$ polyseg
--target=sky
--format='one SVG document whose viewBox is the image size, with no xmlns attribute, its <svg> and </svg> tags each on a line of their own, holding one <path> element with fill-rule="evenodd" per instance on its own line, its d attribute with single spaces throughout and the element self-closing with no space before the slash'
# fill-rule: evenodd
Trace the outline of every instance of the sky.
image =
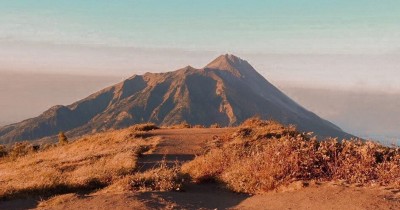
<svg viewBox="0 0 400 210">
<path fill-rule="evenodd" d="M 178 49 L 216 51 L 227 50 L 256 53 L 269 52 L 292 52 L 344 53 L 387 52 L 399 50 L 399 36 L 400 2 L 395 0 L 326 0 L 244 1 L 233 0 L 225 1 L 203 0 L 172 0 L 164 1 L 148 0 L 138 1 L 122 0 L 118 1 L 98 0 L 70 0 L 66 1 L 42 0 L 25 0 L 13 1 L 1 0 L 1 41 L 27 41 L 57 44 L 91 45 L 144 48 L 174 48 Z"/>
<path fill-rule="evenodd" d="M 90 87 L 76 79 L 74 84 L 83 86 L 73 91 L 71 97 L 57 100 L 50 100 L 54 94 L 49 94 L 48 102 L 68 104 L 94 90 L 135 74 L 170 71 L 189 65 L 196 67 L 202 67 L 220 54 L 231 53 L 249 61 L 260 73 L 277 86 L 292 88 L 328 90 L 327 94 L 333 90 L 361 93 L 366 97 L 400 94 L 400 0 L 268 0 L 264 1 L 254 0 L 241 1 L 237 0 L 137 0 L 64 0 L 0 0 L 0 75 L 5 80 L 19 82 L 19 91 L 25 86 L 39 91 L 31 94 L 43 95 L 47 91 L 45 86 L 37 86 L 38 82 L 62 80 L 54 75 L 64 76 L 72 82 L 76 75 L 86 78 L 94 78 Z M 305 92 L 292 91 L 298 99 L 306 103 L 322 116 L 332 117 L 328 108 L 324 109 L 317 100 L 311 101 Z M 18 90 L 8 83 L 4 82 L 0 86 L 0 96 L 3 100 L 0 105 L 17 103 L 18 99 L 11 94 Z M 341 120 L 334 120 L 349 130 L 356 130 L 350 123 L 341 123 L 350 117 L 342 113 Z M 25 108 L 32 118 L 40 110 L 46 110 L 40 102 L 35 109 Z M 9 117 L 5 121 L 21 120 L 21 115 L 13 117 L 6 111 Z M 22 75 L 31 79 L 22 81 L 15 78 Z M 388 120 L 400 120 L 400 115 Z M 336 100 L 347 100 L 345 96 Z M 363 133 L 362 127 L 356 131 Z M 4 116 L 0 111 L 0 118 Z"/>
<path fill-rule="evenodd" d="M 248 60 L 265 76 L 276 81 L 290 83 L 299 83 L 286 75 L 306 75 L 302 81 L 304 85 L 316 80 L 319 86 L 332 84 L 332 77 L 339 87 L 390 90 L 400 91 L 400 81 L 393 76 L 400 76 L 398 69 L 400 65 L 400 2 L 396 0 L 308 0 L 258 1 L 170 0 L 166 1 L 146 0 L 141 1 L 125 0 L 114 1 L 102 0 L 70 0 L 66 1 L 40 0 L 0 0 L 0 71 L 24 71 L 72 74 L 126 76 L 136 73 L 167 71 L 176 69 L 189 64 L 200 68 L 220 54 L 231 53 Z"/>
</svg>

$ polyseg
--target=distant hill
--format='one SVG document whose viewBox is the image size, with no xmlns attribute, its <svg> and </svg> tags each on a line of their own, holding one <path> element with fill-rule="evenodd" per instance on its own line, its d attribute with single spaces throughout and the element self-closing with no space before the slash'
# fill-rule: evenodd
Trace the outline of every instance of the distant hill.
<svg viewBox="0 0 400 210">
<path fill-rule="evenodd" d="M 273 119 L 285 124 L 295 124 L 300 130 L 311 131 L 320 136 L 347 137 L 352 136 L 344 132 L 340 128 L 305 109 L 292 100 L 261 76 L 248 62 L 233 55 L 221 55 L 202 69 L 196 69 L 190 66 L 172 72 L 160 73 L 147 73 L 143 75 L 135 75 L 124 81 L 95 93 L 84 99 L 67 106 L 55 106 L 41 114 L 40 116 L 0 128 L 0 143 L 9 143 L 24 140 L 33 140 L 55 135 L 60 131 L 68 131 L 69 136 L 75 136 L 115 128 L 123 128 L 136 123 L 147 122 L 153 122 L 160 125 L 169 125 L 184 122 L 191 124 L 199 124 L 207 126 L 216 123 L 223 126 L 236 125 L 242 122 L 249 117 L 258 116 L 263 119 Z"/>
</svg>

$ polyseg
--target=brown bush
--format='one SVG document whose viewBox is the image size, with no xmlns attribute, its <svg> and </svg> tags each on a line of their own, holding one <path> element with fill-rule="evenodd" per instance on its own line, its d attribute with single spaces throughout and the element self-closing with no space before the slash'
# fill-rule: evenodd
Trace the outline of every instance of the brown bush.
<svg viewBox="0 0 400 210">
<path fill-rule="evenodd" d="M 345 140 L 338 142 L 335 138 L 320 142 L 306 134 L 299 133 L 291 126 L 285 127 L 276 122 L 255 120 L 246 121 L 236 132 L 222 140 L 222 146 L 216 146 L 203 155 L 197 157 L 191 162 L 184 165 L 182 170 L 190 175 L 195 181 L 200 182 L 208 180 L 214 180 L 224 183 L 229 188 L 237 192 L 255 193 L 268 191 L 295 181 L 304 180 L 317 180 L 321 181 L 342 180 L 348 183 L 394 185 L 400 186 L 400 150 L 396 148 L 390 148 L 371 142 L 365 142 L 358 140 Z"/>
<path fill-rule="evenodd" d="M 177 124 L 170 126 L 169 127 L 169 128 L 174 129 L 178 129 L 191 128 L 192 126 L 185 121 L 186 122 L 179 123 L 181 124 Z"/>
<path fill-rule="evenodd" d="M 0 145 L 0 158 L 7 156 L 8 152 L 7 153 L 7 149 L 4 145 Z"/>
<path fill-rule="evenodd" d="M 65 134 L 64 132 L 60 132 L 58 136 L 59 145 L 63 145 L 68 144 L 68 139 Z"/>
<path fill-rule="evenodd" d="M 28 142 L 17 142 L 11 147 L 8 153 L 8 156 L 12 159 L 16 159 L 16 158 L 24 156 L 34 152 L 35 150 L 34 145 Z"/>
<path fill-rule="evenodd" d="M 197 124 L 199 125 L 194 125 L 193 128 L 206 128 L 204 127 L 206 126 L 202 125 Z"/>
<path fill-rule="evenodd" d="M 0 158 L 3 158 L 3 161 L 8 161 L 12 160 L 13 161 L 21 157 L 37 152 L 44 151 L 48 149 L 56 147 L 56 144 L 47 144 L 35 145 L 28 142 L 17 142 L 8 148 L 4 145 L 0 145 Z"/>
<path fill-rule="evenodd" d="M 211 128 L 221 128 L 221 126 L 217 123 L 213 123 L 215 124 L 211 124 L 210 127 Z"/>
<path fill-rule="evenodd" d="M 144 124 L 139 124 L 132 126 L 131 127 L 132 130 L 137 131 L 147 131 L 159 129 L 159 128 L 156 124 L 152 123 L 142 123 Z"/>
</svg>

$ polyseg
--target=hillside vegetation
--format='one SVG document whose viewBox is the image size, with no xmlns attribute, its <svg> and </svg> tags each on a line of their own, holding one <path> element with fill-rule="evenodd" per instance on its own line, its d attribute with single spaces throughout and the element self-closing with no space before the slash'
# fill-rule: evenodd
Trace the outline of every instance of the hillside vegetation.
<svg viewBox="0 0 400 210">
<path fill-rule="evenodd" d="M 141 138 L 136 137 L 137 134 L 153 128 L 145 124 L 144 126 L 136 126 L 122 130 L 106 132 L 83 137 L 72 143 L 60 146 L 54 145 L 35 152 L 29 144 L 25 143 L 17 143 L 8 155 L 0 159 L 0 199 L 19 197 L 34 196 L 36 195 L 43 196 L 62 193 L 85 191 L 101 188 L 109 185 L 129 174 L 133 173 L 136 167 L 138 155 L 152 148 L 158 139 L 154 138 L 145 140 Z"/>
<path fill-rule="evenodd" d="M 195 126 L 174 126 L 160 129 L 153 124 L 137 125 L 126 129 L 110 131 L 82 137 L 75 141 L 60 145 L 55 145 L 39 148 L 29 147 L 29 144 L 18 144 L 14 152 L 3 152 L 4 156 L 0 158 L 0 200 L 31 197 L 48 198 L 55 195 L 71 193 L 74 199 L 78 199 L 76 194 L 107 193 L 178 191 L 185 190 L 186 185 L 196 185 L 206 182 L 216 182 L 235 192 L 254 194 L 263 193 L 298 182 L 304 183 L 338 181 L 350 184 L 391 186 L 400 187 L 400 149 L 393 147 L 385 147 L 376 143 L 357 140 L 345 140 L 329 139 L 319 141 L 309 133 L 298 132 L 294 126 L 285 126 L 273 121 L 264 121 L 257 119 L 249 119 L 236 128 L 186 128 Z M 204 139 L 200 141 L 192 134 L 195 130 L 199 136 L 201 132 Z M 154 162 L 154 166 L 144 167 L 146 159 Z M 177 157 L 177 160 L 164 160 L 167 155 Z M 198 155 L 193 159 L 187 159 L 188 155 Z M 209 136 L 206 141 L 204 132 Z M 218 131 L 223 131 L 218 135 L 214 133 Z M 176 149 L 169 147 L 175 144 Z M 165 154 L 159 152 L 169 150 Z M 51 205 L 45 201 L 43 205 Z"/>
<path fill-rule="evenodd" d="M 197 157 L 192 161 L 183 166 L 183 171 L 189 174 L 196 182 L 217 181 L 222 183 L 235 192 L 254 193 L 265 192 L 298 181 L 341 181 L 351 184 L 367 184 L 394 185 L 400 188 L 400 148 L 389 148 L 373 142 L 364 142 L 360 140 L 346 140 L 328 139 L 320 141 L 308 134 L 300 133 L 292 126 L 286 127 L 276 122 L 270 121 L 263 121 L 256 119 L 250 119 L 245 122 L 232 134 L 218 138 L 211 144 L 206 153 Z"/>
</svg>

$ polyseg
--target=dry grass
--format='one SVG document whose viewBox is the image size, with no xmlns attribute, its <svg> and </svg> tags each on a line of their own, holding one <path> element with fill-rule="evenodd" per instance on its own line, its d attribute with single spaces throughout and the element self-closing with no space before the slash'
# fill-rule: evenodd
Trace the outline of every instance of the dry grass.
<svg viewBox="0 0 400 210">
<path fill-rule="evenodd" d="M 34 152 L 38 150 L 36 149 L 35 149 L 34 145 L 33 145 L 28 142 L 17 142 L 9 149 L 7 150 L 4 146 L 2 158 L 7 158 L 13 160 L 17 158 Z"/>
<path fill-rule="evenodd" d="M 215 123 L 211 125 L 210 124 L 210 128 L 221 128 L 221 126 L 217 123 Z"/>
<path fill-rule="evenodd" d="M 31 152 L 15 159 L 3 158 L 0 162 L 0 199 L 5 198 L 20 197 L 32 195 L 48 195 L 100 188 L 111 184 L 125 175 L 130 174 L 135 169 L 137 156 L 153 144 L 152 140 L 137 139 L 133 138 L 133 129 L 129 128 L 123 130 L 101 133 L 95 135 L 84 137 L 72 143 L 38 152 Z"/>
<path fill-rule="evenodd" d="M 196 128 L 205 128 L 205 126 L 204 125 L 200 125 L 198 124 L 191 127 Z"/>
<path fill-rule="evenodd" d="M 172 125 L 173 126 L 169 126 L 166 128 L 175 129 L 181 129 L 188 128 L 192 128 L 192 126 L 186 122 L 181 122 L 183 123 Z"/>
<path fill-rule="evenodd" d="M 138 124 L 130 127 L 132 130 L 137 131 L 147 131 L 159 129 L 159 128 L 156 124 L 152 123 L 145 123 L 141 124 Z"/>
<path fill-rule="evenodd" d="M 184 174 L 188 174 L 195 182 L 214 181 L 222 182 L 230 189 L 237 192 L 260 193 L 301 181 L 340 181 L 349 183 L 391 185 L 400 187 L 400 149 L 385 147 L 376 143 L 353 140 L 345 140 L 338 142 L 335 138 L 320 142 L 308 134 L 300 133 L 292 126 L 286 127 L 276 122 L 250 119 L 237 128 L 235 132 L 224 136 L 215 136 L 204 148 L 205 152 L 190 162 L 181 166 L 168 167 L 165 161 L 161 162 L 159 167 L 140 173 L 135 171 L 138 157 L 143 153 L 154 149 L 160 138 L 144 138 L 148 133 L 149 126 L 136 126 L 121 130 L 113 131 L 87 136 L 62 146 L 51 146 L 37 150 L 31 145 L 24 143 L 15 145 L 8 155 L 0 159 L 0 199 L 30 196 L 49 196 L 66 193 L 88 192 L 95 189 L 103 188 L 102 192 L 143 191 L 181 191 Z M 56 197 L 50 201 L 56 203 L 75 198 L 74 193 L 67 196 Z"/>
<path fill-rule="evenodd" d="M 54 196 L 47 200 L 42 200 L 44 201 L 39 202 L 38 207 L 48 207 L 55 206 L 72 201 L 72 200 L 76 200 L 78 197 L 78 195 L 74 193 L 67 193 L 69 194 L 58 195 Z"/>
<path fill-rule="evenodd" d="M 219 139 L 213 143 L 213 147 L 205 154 L 197 157 L 192 161 L 184 165 L 182 170 L 190 175 L 195 181 L 200 182 L 214 180 L 224 183 L 227 187 L 236 192 L 255 193 L 265 192 L 296 181 L 309 180 L 327 181 L 340 180 L 350 183 L 392 185 L 400 187 L 400 148 L 390 148 L 371 142 L 363 142 L 359 140 L 345 140 L 338 142 L 335 138 L 320 142 L 306 134 L 298 133 L 293 126 L 285 127 L 275 122 L 252 119 L 247 121 L 233 134 Z"/>
<path fill-rule="evenodd" d="M 139 191 L 182 191 L 182 184 L 184 180 L 183 176 L 180 171 L 180 167 L 177 162 L 174 167 L 168 167 L 166 162 L 164 159 L 157 168 L 141 173 L 137 173 L 129 177 L 129 184 L 132 190 Z"/>
<path fill-rule="evenodd" d="M 123 177 L 100 191 L 96 192 L 97 194 L 119 193 L 126 192 L 130 192 L 134 191 L 138 192 L 171 191 L 182 191 L 183 185 L 185 181 L 185 176 L 181 172 L 180 165 L 176 164 L 172 167 L 168 167 L 166 161 L 162 161 L 159 165 L 152 169 L 142 172 L 137 172 Z"/>
<path fill-rule="evenodd" d="M 151 136 L 148 131 L 160 129 L 158 126 L 153 123 L 145 123 L 143 124 L 137 124 L 133 126 L 130 127 L 130 129 L 132 132 L 132 137 L 137 138 L 146 138 Z"/>
</svg>

